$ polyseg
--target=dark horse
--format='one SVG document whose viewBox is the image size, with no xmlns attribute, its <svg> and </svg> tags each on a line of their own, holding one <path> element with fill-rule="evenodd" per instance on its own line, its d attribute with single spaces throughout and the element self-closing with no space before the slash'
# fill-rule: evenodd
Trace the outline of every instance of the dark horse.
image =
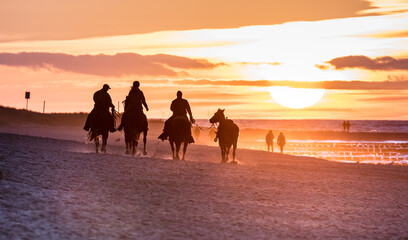
<svg viewBox="0 0 408 240">
<path fill-rule="evenodd" d="M 219 125 L 217 133 L 217 137 L 219 140 L 219 144 L 221 151 L 222 159 L 221 163 L 225 163 L 228 162 L 228 157 L 231 146 L 233 146 L 233 161 L 230 163 L 237 163 L 235 160 L 237 144 L 238 140 L 239 132 L 239 128 L 231 119 L 226 119 L 224 113 L 225 109 L 223 110 L 219 109 L 210 120 L 209 119 L 210 123 L 215 123 L 219 122 Z"/>
<path fill-rule="evenodd" d="M 99 136 L 102 136 L 102 141 L 101 152 L 106 153 L 106 148 L 109 131 L 111 127 L 111 121 L 113 116 L 114 119 L 114 112 L 112 111 L 112 117 L 109 112 L 108 111 L 100 110 L 93 110 L 90 115 L 90 130 L 88 134 L 88 140 L 91 141 L 95 140 L 96 153 L 99 153 Z"/>
<path fill-rule="evenodd" d="M 131 153 L 133 157 L 137 153 L 137 148 L 140 137 L 140 133 L 144 132 L 143 133 L 143 140 L 144 146 L 143 151 L 143 155 L 147 155 L 146 146 L 148 128 L 148 124 L 146 116 L 142 111 L 137 111 L 127 110 L 126 115 L 127 120 L 122 122 L 123 124 L 125 137 L 126 149 L 126 155 Z"/>
<path fill-rule="evenodd" d="M 191 125 L 187 118 L 183 116 L 175 116 L 172 120 L 171 125 L 169 129 L 169 141 L 170 143 L 173 156 L 173 159 L 180 159 L 179 152 L 181 147 L 181 143 L 184 143 L 183 147 L 183 151 L 182 160 L 185 160 L 185 155 L 189 142 L 191 135 Z"/>
</svg>

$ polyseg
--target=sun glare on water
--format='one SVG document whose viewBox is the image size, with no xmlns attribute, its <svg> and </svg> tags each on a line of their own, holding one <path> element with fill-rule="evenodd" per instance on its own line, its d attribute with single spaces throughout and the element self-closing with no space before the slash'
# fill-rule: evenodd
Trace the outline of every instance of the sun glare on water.
<svg viewBox="0 0 408 240">
<path fill-rule="evenodd" d="M 270 87 L 269 90 L 271 97 L 279 104 L 286 107 L 295 109 L 299 109 L 309 107 L 314 105 L 319 102 L 319 101 L 323 96 L 325 92 L 325 89 L 306 89 L 302 88 L 280 87 L 276 86 L 274 87 Z"/>
</svg>

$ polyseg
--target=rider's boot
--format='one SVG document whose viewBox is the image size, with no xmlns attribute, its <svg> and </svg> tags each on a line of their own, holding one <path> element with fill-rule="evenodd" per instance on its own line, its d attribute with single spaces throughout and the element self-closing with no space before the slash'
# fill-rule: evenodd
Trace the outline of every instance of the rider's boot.
<svg viewBox="0 0 408 240">
<path fill-rule="evenodd" d="M 161 141 L 167 140 L 168 135 L 167 134 L 164 130 L 163 133 L 157 138 L 159 139 L 163 140 Z"/>
<path fill-rule="evenodd" d="M 111 122 L 110 130 L 108 130 L 112 133 L 116 132 L 117 131 L 115 127 L 114 128 L 114 123 L 112 118 L 112 124 Z"/>
</svg>

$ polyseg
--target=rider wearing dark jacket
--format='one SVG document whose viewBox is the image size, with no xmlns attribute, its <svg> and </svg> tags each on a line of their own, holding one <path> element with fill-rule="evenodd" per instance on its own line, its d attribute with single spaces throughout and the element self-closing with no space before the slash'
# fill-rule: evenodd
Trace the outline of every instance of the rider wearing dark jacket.
<svg viewBox="0 0 408 240">
<path fill-rule="evenodd" d="M 94 121 L 95 112 L 98 111 L 104 112 L 109 116 L 111 120 L 110 129 L 111 132 L 115 132 L 116 130 L 114 127 L 114 121 L 112 116 L 109 112 L 109 108 L 115 109 L 115 107 L 112 102 L 112 100 L 109 94 L 108 95 L 108 90 L 110 89 L 109 85 L 105 84 L 104 84 L 102 89 L 94 93 L 93 97 L 94 103 L 95 101 L 94 107 L 90 114 L 88 115 L 84 128 L 84 130 L 88 131 L 91 127 L 92 121 Z"/>
<path fill-rule="evenodd" d="M 149 109 L 146 102 L 144 94 L 139 88 L 140 84 L 139 81 L 134 81 L 131 89 L 125 101 L 125 109 L 120 126 L 119 125 L 118 129 L 120 132 L 123 128 L 124 124 L 126 121 L 128 116 L 127 116 L 130 111 L 133 111 L 137 113 L 141 113 L 145 116 L 143 113 L 143 106 L 145 107 L 146 111 L 149 111 Z"/>
<path fill-rule="evenodd" d="M 190 122 L 193 123 L 195 122 L 194 118 L 193 118 L 190 106 L 187 100 L 182 98 L 182 92 L 178 90 L 177 94 L 177 98 L 173 100 L 171 104 L 170 109 L 173 113 L 173 115 L 165 122 L 165 126 L 163 130 L 163 132 L 158 138 L 162 140 L 163 141 L 167 139 L 169 131 L 169 127 L 173 119 L 177 116 L 181 116 L 187 119 L 188 121 L 187 112 L 190 118 Z M 190 129 L 190 143 L 193 143 L 194 141 L 191 135 L 191 127 Z"/>
</svg>

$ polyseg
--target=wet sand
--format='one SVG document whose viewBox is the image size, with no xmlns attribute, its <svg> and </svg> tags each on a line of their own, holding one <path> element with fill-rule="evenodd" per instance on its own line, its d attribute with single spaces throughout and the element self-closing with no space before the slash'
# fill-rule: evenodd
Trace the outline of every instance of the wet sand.
<svg viewBox="0 0 408 240">
<path fill-rule="evenodd" d="M 130 157 L 124 155 L 123 139 L 115 133 L 111 136 L 107 154 L 95 154 L 93 145 L 84 143 L 84 133 L 65 128 L 39 129 L 19 128 L 21 135 L 0 133 L 0 169 L 6 177 L 0 181 L 0 239 L 251 239 L 397 239 L 408 238 L 408 172 L 406 166 L 335 163 L 320 159 L 242 149 L 237 150 L 239 165 L 219 163 L 220 157 L 219 148 L 192 144 L 187 153 L 187 161 L 171 161 L 169 144 L 152 139 L 148 141 L 148 156 Z"/>
</svg>

